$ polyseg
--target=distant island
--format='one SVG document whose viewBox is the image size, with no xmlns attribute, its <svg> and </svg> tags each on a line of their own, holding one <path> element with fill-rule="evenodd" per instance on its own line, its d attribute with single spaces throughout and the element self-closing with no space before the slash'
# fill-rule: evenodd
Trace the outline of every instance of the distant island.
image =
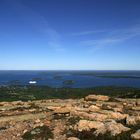
<svg viewBox="0 0 140 140">
<path fill-rule="evenodd" d="M 75 83 L 75 81 L 73 80 L 67 80 L 63 82 L 63 84 L 70 85 Z"/>
<path fill-rule="evenodd" d="M 114 73 L 108 73 L 110 74 L 106 73 L 103 74 L 102 72 L 101 74 L 94 72 L 86 72 L 88 73 L 84 72 L 82 73 L 78 72 L 80 73 L 73 73 L 73 75 L 79 75 L 88 76 L 92 76 L 104 78 L 129 78 L 136 79 L 140 79 L 140 76 L 136 76 L 126 75 L 118 75 L 118 73 L 112 74 Z"/>
<path fill-rule="evenodd" d="M 54 76 L 54 79 L 58 80 L 62 79 L 62 76 Z"/>
<path fill-rule="evenodd" d="M 43 79 L 39 77 L 34 77 L 36 78 L 32 78 L 32 81 L 38 81 Z"/>
<path fill-rule="evenodd" d="M 134 76 L 121 76 L 109 75 L 102 75 L 100 76 L 96 76 L 96 77 L 109 78 L 129 78 L 136 79 L 140 79 L 140 77 Z"/>
</svg>

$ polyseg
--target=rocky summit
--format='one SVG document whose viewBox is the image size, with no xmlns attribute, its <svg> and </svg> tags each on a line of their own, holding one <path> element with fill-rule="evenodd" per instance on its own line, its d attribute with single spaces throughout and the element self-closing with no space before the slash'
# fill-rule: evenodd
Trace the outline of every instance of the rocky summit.
<svg viewBox="0 0 140 140">
<path fill-rule="evenodd" d="M 114 98 L 106 96 L 100 95 L 88 95 L 87 97 L 80 99 L 60 99 L 40 100 L 24 102 L 23 101 L 5 102 L 0 102 L 0 140 L 132 140 L 140 140 L 140 99 L 130 99 Z"/>
</svg>

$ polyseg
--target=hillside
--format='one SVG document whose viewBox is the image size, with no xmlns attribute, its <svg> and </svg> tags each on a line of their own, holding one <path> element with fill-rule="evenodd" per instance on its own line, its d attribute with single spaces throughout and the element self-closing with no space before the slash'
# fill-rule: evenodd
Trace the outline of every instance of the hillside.
<svg viewBox="0 0 140 140">
<path fill-rule="evenodd" d="M 118 98 L 101 95 L 89 95 L 84 98 L 78 99 L 54 99 L 30 101 L 25 102 L 21 101 L 5 102 L 0 102 L 0 139 L 5 140 L 29 140 L 33 139 L 38 140 L 84 140 L 128 140 L 132 139 L 136 140 L 140 139 L 140 99 L 128 99 Z"/>
</svg>

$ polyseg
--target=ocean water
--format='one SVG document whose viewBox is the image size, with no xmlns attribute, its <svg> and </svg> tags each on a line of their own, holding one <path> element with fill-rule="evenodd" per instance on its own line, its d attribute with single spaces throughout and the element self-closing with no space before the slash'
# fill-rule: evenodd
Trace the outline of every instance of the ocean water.
<svg viewBox="0 0 140 140">
<path fill-rule="evenodd" d="M 29 85 L 29 81 L 33 80 L 37 82 L 36 85 L 44 85 L 52 87 L 61 87 L 80 88 L 84 88 L 100 86 L 112 86 L 131 87 L 136 87 L 140 88 L 140 71 L 0 71 L 0 85 Z M 64 81 L 72 80 L 74 82 L 72 83 L 66 84 Z"/>
</svg>

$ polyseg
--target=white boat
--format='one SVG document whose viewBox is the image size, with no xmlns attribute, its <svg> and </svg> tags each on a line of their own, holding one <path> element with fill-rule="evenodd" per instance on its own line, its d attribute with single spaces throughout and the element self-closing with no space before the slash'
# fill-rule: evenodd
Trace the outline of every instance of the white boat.
<svg viewBox="0 0 140 140">
<path fill-rule="evenodd" d="M 38 82 L 34 81 L 29 81 L 29 84 L 36 84 Z"/>
</svg>

